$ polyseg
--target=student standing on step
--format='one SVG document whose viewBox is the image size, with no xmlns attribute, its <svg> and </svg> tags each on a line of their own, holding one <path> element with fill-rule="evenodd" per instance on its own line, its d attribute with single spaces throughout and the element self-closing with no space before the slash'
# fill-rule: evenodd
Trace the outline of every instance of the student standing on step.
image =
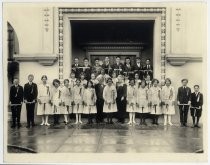
<svg viewBox="0 0 210 165">
<path fill-rule="evenodd" d="M 122 75 L 118 75 L 118 81 L 116 85 L 117 95 L 116 101 L 117 105 L 117 110 L 118 110 L 117 114 L 118 122 L 123 124 L 125 122 L 126 110 L 126 100 L 127 90 L 127 86 L 128 85 L 124 84 L 123 77 Z"/>
<path fill-rule="evenodd" d="M 9 103 L 11 107 L 12 115 L 12 124 L 11 128 L 15 128 L 17 126 L 19 129 L 21 126 L 20 121 L 21 109 L 23 101 L 23 88 L 20 84 L 19 86 L 19 82 L 18 78 L 14 78 L 13 83 L 13 84 L 10 89 L 9 101 L 10 101 Z"/>
<path fill-rule="evenodd" d="M 146 86 L 145 80 L 142 80 L 140 83 L 140 84 L 139 88 L 136 88 L 137 91 L 136 104 L 137 113 L 141 114 L 140 115 L 140 125 L 147 125 L 145 121 L 146 115 L 147 117 L 148 113 L 150 113 L 148 105 L 148 88 Z"/>
<path fill-rule="evenodd" d="M 78 79 L 76 80 L 76 84 L 73 88 L 73 112 L 76 116 L 76 119 L 75 124 L 79 124 L 78 123 L 82 124 L 81 115 L 83 112 L 84 107 L 83 104 L 83 97 L 84 87 L 79 83 L 81 83 L 80 79 Z"/>
<path fill-rule="evenodd" d="M 78 67 L 82 67 L 81 66 L 79 63 L 79 59 L 77 58 L 78 57 L 74 58 L 74 64 L 72 64 L 72 71 L 70 71 L 75 73 L 75 77 L 78 78 L 79 78 L 80 74 L 82 71 L 82 69 Z"/>
<path fill-rule="evenodd" d="M 199 120 L 201 116 L 202 112 L 203 99 L 203 95 L 200 91 L 199 93 L 199 85 L 194 85 L 194 91 L 191 95 L 191 114 L 193 122 L 193 126 L 192 126 L 193 128 L 196 127 L 200 128 L 199 124 Z"/>
<path fill-rule="evenodd" d="M 62 97 L 62 90 L 60 86 L 60 81 L 58 79 L 54 79 L 53 81 L 53 85 L 54 87 L 51 92 L 51 99 L 52 109 L 54 117 L 54 125 L 58 125 L 59 123 L 59 116 L 61 113 L 62 99 L 61 101 Z"/>
<path fill-rule="evenodd" d="M 42 123 L 39 125 L 44 125 L 49 126 L 50 124 L 48 122 L 48 116 L 52 114 L 52 109 L 50 103 L 50 93 L 51 89 L 49 84 L 47 84 L 47 76 L 45 75 L 44 74 L 41 78 L 42 82 L 39 86 L 38 84 L 38 97 L 37 95 L 38 102 L 37 111 L 37 115 L 40 115 L 42 118 Z"/>
<path fill-rule="evenodd" d="M 64 80 L 64 85 L 61 89 L 62 99 L 61 98 L 62 102 L 62 106 L 60 107 L 61 109 L 60 111 L 62 112 L 60 113 L 64 115 L 64 122 L 66 126 L 68 123 L 68 117 L 72 112 L 72 90 L 73 90 L 69 84 L 69 80 L 67 79 Z"/>
<path fill-rule="evenodd" d="M 93 115 L 97 113 L 96 106 L 96 94 L 93 82 L 92 81 L 88 81 L 87 86 L 84 90 L 83 99 L 84 105 L 84 109 L 83 113 L 86 114 L 88 114 L 88 123 L 86 124 L 93 124 L 93 119 L 95 115 Z"/>
<path fill-rule="evenodd" d="M 95 86 L 97 99 L 96 102 L 97 111 L 96 120 L 97 123 L 102 123 L 104 122 L 103 111 L 104 102 L 103 95 L 104 87 L 105 87 L 103 78 L 102 77 L 99 81 L 99 83 Z"/>
<path fill-rule="evenodd" d="M 158 123 L 158 119 L 161 114 L 162 114 L 161 105 L 161 89 L 162 88 L 158 87 L 159 81 L 157 79 L 153 79 L 152 82 L 152 86 L 148 91 L 148 98 L 150 105 L 151 113 L 153 116 L 153 124 L 159 125 Z"/>
<path fill-rule="evenodd" d="M 162 87 L 161 97 L 162 101 L 162 106 L 164 117 L 164 125 L 167 125 L 168 122 L 169 125 L 173 125 L 171 121 L 172 114 L 173 115 L 175 115 L 175 109 L 174 105 L 175 99 L 175 91 L 173 87 L 171 85 L 171 80 L 168 78 L 166 78 L 165 81 L 165 86 Z"/>
<path fill-rule="evenodd" d="M 179 105 L 180 119 L 181 127 L 187 127 L 187 119 L 188 115 L 189 107 L 191 103 L 191 90 L 188 86 L 187 88 L 188 80 L 189 79 L 182 79 L 181 82 L 182 82 L 182 86 L 178 88 L 177 99 L 178 107 Z"/>
<path fill-rule="evenodd" d="M 27 117 L 27 128 L 30 128 L 30 126 L 34 127 L 35 126 L 34 119 L 34 112 L 35 106 L 37 99 L 38 92 L 37 88 L 37 84 L 33 83 L 34 77 L 31 73 L 29 76 L 28 74 L 28 78 L 29 82 L 24 85 L 24 101 L 26 105 Z"/>
<path fill-rule="evenodd" d="M 114 112 L 117 112 L 117 107 L 116 102 L 117 94 L 116 87 L 114 86 L 111 78 L 108 78 L 107 80 L 107 84 L 104 89 L 103 94 L 103 98 L 105 102 L 104 104 L 103 111 L 103 112 L 107 114 L 107 120 L 108 124 L 113 124 L 112 117 Z"/>
<path fill-rule="evenodd" d="M 129 112 L 129 121 L 128 123 L 129 125 L 136 124 L 135 118 L 136 108 L 136 98 L 137 94 L 135 86 L 135 80 L 133 79 L 132 78 L 129 82 L 130 85 L 127 88 L 127 106 L 126 111 Z"/>
</svg>

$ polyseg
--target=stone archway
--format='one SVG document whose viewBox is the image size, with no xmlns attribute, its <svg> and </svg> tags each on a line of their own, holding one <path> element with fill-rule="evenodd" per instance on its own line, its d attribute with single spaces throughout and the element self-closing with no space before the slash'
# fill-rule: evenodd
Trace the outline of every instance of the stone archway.
<svg viewBox="0 0 210 165">
<path fill-rule="evenodd" d="M 71 31 L 70 20 L 155 20 L 154 28 L 153 53 L 154 76 L 159 79 L 164 80 L 165 78 L 165 74 L 166 68 L 165 70 L 166 58 L 166 7 L 150 7 L 146 8 L 146 7 L 140 8 L 142 7 L 134 8 L 119 8 L 113 7 L 115 8 L 58 8 L 58 34 L 59 32 L 58 50 L 59 54 L 58 58 L 59 64 L 59 79 L 62 81 L 64 77 L 68 77 L 71 69 L 69 66 L 71 66 L 72 56 Z"/>
</svg>

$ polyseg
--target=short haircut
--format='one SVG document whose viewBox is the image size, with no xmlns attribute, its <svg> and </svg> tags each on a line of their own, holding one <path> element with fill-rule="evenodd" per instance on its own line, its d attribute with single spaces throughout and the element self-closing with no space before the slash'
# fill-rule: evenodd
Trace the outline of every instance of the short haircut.
<svg viewBox="0 0 210 165">
<path fill-rule="evenodd" d="M 88 61 L 89 61 L 88 58 L 84 58 L 83 61 L 87 60 Z"/>
<path fill-rule="evenodd" d="M 141 80 L 140 85 L 143 83 L 146 84 L 146 81 L 145 80 Z"/>
<path fill-rule="evenodd" d="M 130 60 L 130 57 L 126 57 L 125 60 L 128 59 Z"/>
<path fill-rule="evenodd" d="M 120 60 L 120 56 L 116 56 L 116 60 L 118 57 Z"/>
<path fill-rule="evenodd" d="M 109 77 L 107 80 L 107 84 L 110 79 L 113 83 L 112 78 Z"/>
<path fill-rule="evenodd" d="M 186 81 L 188 82 L 188 79 L 182 79 L 181 82 Z"/>
<path fill-rule="evenodd" d="M 81 80 L 82 79 L 78 78 L 75 80 L 81 82 Z"/>
<path fill-rule="evenodd" d="M 33 74 L 29 74 L 28 77 L 29 78 L 30 77 L 34 77 L 34 75 Z"/>
<path fill-rule="evenodd" d="M 200 88 L 200 86 L 198 85 L 194 85 L 194 89 L 196 87 Z"/>
<path fill-rule="evenodd" d="M 99 58 L 95 58 L 95 62 L 96 61 L 98 60 L 99 62 Z"/>
<path fill-rule="evenodd" d="M 70 75 L 74 74 L 75 76 L 75 72 L 73 70 L 70 74 Z"/>
<path fill-rule="evenodd" d="M 90 80 L 88 81 L 87 82 L 87 86 L 85 87 L 88 87 L 88 84 L 91 83 L 91 88 L 94 88 L 93 82 Z"/>
<path fill-rule="evenodd" d="M 60 85 L 60 81 L 58 79 L 54 79 L 53 81 L 53 85 L 54 87 L 56 82 L 57 83 Z"/>
<path fill-rule="evenodd" d="M 136 57 L 136 60 L 141 60 L 140 57 Z"/>
<path fill-rule="evenodd" d="M 43 78 L 48 79 L 46 75 L 43 75 L 41 78 L 41 80 L 45 79 Z"/>
<path fill-rule="evenodd" d="M 135 79 L 131 78 L 130 80 L 129 78 L 129 83 L 132 81 L 134 81 L 135 84 Z"/>
<path fill-rule="evenodd" d="M 82 73 L 81 71 L 80 76 L 84 75 L 85 77 L 85 73 L 83 71 Z"/>
<path fill-rule="evenodd" d="M 17 79 L 18 80 L 20 79 L 18 77 L 14 77 L 13 80 Z"/>
<path fill-rule="evenodd" d="M 149 59 L 149 58 L 145 60 L 147 61 L 152 61 Z"/>
<path fill-rule="evenodd" d="M 74 60 L 78 59 L 79 61 L 79 58 L 77 57 L 75 57 Z"/>
<path fill-rule="evenodd" d="M 171 79 L 170 78 L 166 78 L 165 80 L 166 81 L 164 82 L 169 81 L 171 85 Z"/>
<path fill-rule="evenodd" d="M 69 83 L 69 79 L 64 79 L 64 83 L 67 82 Z"/>
<path fill-rule="evenodd" d="M 153 85 L 155 81 L 158 83 L 159 83 L 159 80 L 157 79 L 153 79 L 152 82 Z"/>
</svg>

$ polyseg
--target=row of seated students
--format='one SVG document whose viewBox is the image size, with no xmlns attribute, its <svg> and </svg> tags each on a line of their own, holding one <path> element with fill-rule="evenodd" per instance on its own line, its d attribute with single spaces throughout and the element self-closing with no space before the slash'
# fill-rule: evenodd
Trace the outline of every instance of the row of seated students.
<svg viewBox="0 0 210 165">
<path fill-rule="evenodd" d="M 176 97 L 179 108 L 181 126 L 187 126 L 187 118 L 189 107 L 191 110 L 191 114 L 193 121 L 193 127 L 199 127 L 198 125 L 202 110 L 203 100 L 203 95 L 199 91 L 199 85 L 195 85 L 194 88 L 195 92 L 191 94 L 191 89 L 187 87 L 188 79 L 182 79 L 182 86 L 178 89 L 178 93 L 176 94 L 169 78 L 165 79 L 165 86 L 160 86 L 157 79 L 150 80 L 150 85 L 147 84 L 147 80 L 143 80 L 137 79 L 137 75 L 135 75 L 135 79 L 130 79 L 127 83 L 124 74 L 119 74 L 116 79 L 108 77 L 105 82 L 105 77 L 98 75 L 96 79 L 93 72 L 90 80 L 85 80 L 83 72 L 81 74 L 81 78 L 75 78 L 75 73 L 72 71 L 70 79 L 65 79 L 63 86 L 58 79 L 53 79 L 53 86 L 47 83 L 47 76 L 45 75 L 41 76 L 42 83 L 37 86 L 33 81 L 34 77 L 31 73 L 28 77 L 29 82 L 24 85 L 24 89 L 20 84 L 17 78 L 14 79 L 14 84 L 10 90 L 10 103 L 12 114 L 12 128 L 20 127 L 20 116 L 22 103 L 25 103 L 27 112 L 27 128 L 35 126 L 34 119 L 34 112 L 36 102 L 37 104 L 37 115 L 42 116 L 42 123 L 39 125 L 44 125 L 49 126 L 48 119 L 49 115 L 54 115 L 54 125 L 59 124 L 59 115 L 64 115 L 65 124 L 68 124 L 69 120 L 69 114 L 74 113 L 76 117 L 76 121 L 75 124 L 82 124 L 81 114 L 88 114 L 88 124 L 93 123 L 93 118 L 95 118 L 97 123 L 104 122 L 104 114 L 106 114 L 108 124 L 113 124 L 112 117 L 113 119 L 113 113 L 117 113 L 118 122 L 123 123 L 125 122 L 125 118 L 126 112 L 129 113 L 129 120 L 128 124 L 132 125 L 136 124 L 135 114 L 140 113 L 140 124 L 147 125 L 145 121 L 145 115 L 150 114 L 153 116 L 153 124 L 158 125 L 158 119 L 160 115 L 164 114 L 164 125 L 173 125 L 171 117 L 175 114 L 175 101 Z"/>
<path fill-rule="evenodd" d="M 86 77 L 85 77 L 88 81 L 91 77 L 91 73 L 95 73 L 96 77 L 100 74 L 102 69 L 104 69 L 105 74 L 111 76 L 114 71 L 118 77 L 119 74 L 124 74 L 130 78 L 133 78 L 135 73 L 138 73 L 141 80 L 145 78 L 148 75 L 150 75 L 151 79 L 153 79 L 153 67 L 152 67 L 150 59 L 146 59 L 146 60 L 145 64 L 142 64 L 141 59 L 138 57 L 136 58 L 135 63 L 133 66 L 131 63 L 131 59 L 128 57 L 125 58 L 125 60 L 124 64 L 122 63 L 120 58 L 118 55 L 115 59 L 115 62 L 112 66 L 110 63 L 108 55 L 107 57 L 105 57 L 104 62 L 101 66 L 97 57 L 94 61 L 94 63 L 92 66 L 89 64 L 89 60 L 86 58 L 85 57 L 83 61 L 83 65 L 82 65 L 79 64 L 79 59 L 77 58 L 74 59 L 74 63 L 72 66 L 72 72 L 75 72 L 75 77 L 78 78 L 80 77 L 81 72 L 85 72 L 84 73 Z"/>
</svg>

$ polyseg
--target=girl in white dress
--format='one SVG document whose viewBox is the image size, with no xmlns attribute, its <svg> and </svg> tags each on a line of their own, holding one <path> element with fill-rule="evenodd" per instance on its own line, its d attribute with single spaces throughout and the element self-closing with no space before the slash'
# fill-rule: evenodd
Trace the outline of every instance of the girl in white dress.
<svg viewBox="0 0 210 165">
<path fill-rule="evenodd" d="M 87 80 L 85 78 L 85 74 L 82 72 L 80 75 L 81 85 L 85 88 L 87 84 Z"/>
<path fill-rule="evenodd" d="M 169 125 L 173 125 L 171 121 L 171 116 L 174 115 L 175 115 L 175 109 L 174 105 L 175 99 L 175 91 L 173 87 L 171 85 L 171 80 L 168 78 L 166 78 L 165 81 L 165 86 L 162 87 L 161 97 L 162 101 L 162 105 L 164 117 L 164 125 L 167 125 L 167 120 L 168 118 L 168 123 Z"/>
<path fill-rule="evenodd" d="M 132 79 L 128 82 L 131 84 L 127 87 L 127 106 L 126 111 L 129 112 L 129 120 L 128 124 L 130 125 L 132 124 L 136 124 L 135 120 L 136 104 L 136 96 L 137 96 L 135 85 L 135 81 L 136 80 Z"/>
<path fill-rule="evenodd" d="M 64 122 L 66 126 L 68 123 L 68 115 L 72 113 L 72 90 L 69 84 L 69 80 L 67 79 L 64 80 L 64 85 L 61 90 L 62 96 L 62 105 L 60 110 L 62 115 L 63 114 L 64 116 Z"/>
<path fill-rule="evenodd" d="M 60 81 L 58 79 L 54 79 L 53 82 L 53 84 L 54 88 L 52 89 L 51 96 L 52 109 L 54 116 L 54 125 L 60 124 L 59 123 L 59 115 L 62 113 L 60 113 L 62 102 L 61 97 L 62 99 L 61 92 Z"/>
<path fill-rule="evenodd" d="M 148 88 L 149 89 L 152 85 L 152 83 L 150 75 L 148 74 L 145 79 L 147 89 Z"/>
<path fill-rule="evenodd" d="M 43 84 L 38 85 L 38 94 L 37 98 L 38 100 L 37 115 L 40 115 L 42 118 L 42 123 L 39 125 L 45 125 L 49 126 L 50 124 L 48 122 L 48 115 L 51 115 L 52 113 L 50 102 L 50 86 L 51 85 L 47 84 L 47 77 L 48 76 L 44 75 L 41 77 L 42 83 Z"/>
<path fill-rule="evenodd" d="M 141 82 L 141 80 L 139 78 L 139 74 L 137 73 L 136 72 L 134 76 L 135 80 L 135 85 L 136 89 L 140 87 L 139 86 Z"/>
<path fill-rule="evenodd" d="M 160 105 L 161 105 L 161 88 L 159 87 L 158 86 L 159 81 L 157 79 L 153 79 L 152 82 L 152 86 L 148 91 L 148 98 L 150 105 L 151 113 L 153 116 L 153 124 L 159 125 L 158 124 L 158 119 L 159 115 L 163 114 L 162 113 Z"/>
<path fill-rule="evenodd" d="M 147 89 L 145 80 L 142 80 L 140 84 L 139 88 L 137 88 L 137 92 L 136 103 L 137 112 L 140 113 L 140 125 L 147 125 L 145 121 L 146 113 L 147 115 L 150 111 L 149 112 L 148 101 L 148 87 Z"/>
<path fill-rule="evenodd" d="M 112 114 L 113 112 L 117 112 L 117 107 L 116 102 L 117 94 L 116 87 L 114 86 L 111 78 L 108 78 L 107 80 L 107 84 L 104 89 L 103 94 L 104 103 L 103 112 L 106 113 L 107 113 L 107 118 L 108 124 L 113 124 L 112 118 Z"/>
<path fill-rule="evenodd" d="M 75 124 L 79 124 L 78 123 L 82 124 L 81 117 L 82 112 L 83 114 L 83 97 L 84 87 L 79 83 L 81 83 L 80 79 L 78 79 L 76 80 L 76 84 L 73 88 L 73 113 L 76 114 L 76 120 Z"/>
<path fill-rule="evenodd" d="M 69 83 L 71 87 L 74 87 L 76 84 L 76 80 L 77 80 L 75 76 L 75 73 L 73 72 L 70 73 Z"/>
<path fill-rule="evenodd" d="M 115 71 L 113 71 L 112 76 L 113 85 L 116 86 L 116 85 L 118 81 L 117 75 Z"/>
<path fill-rule="evenodd" d="M 94 88 L 95 86 L 96 85 L 100 82 L 96 79 L 96 77 L 95 73 L 91 73 L 91 79 L 90 80 L 92 81 Z"/>
<path fill-rule="evenodd" d="M 83 97 L 84 105 L 84 109 L 83 113 L 86 114 L 90 115 L 88 117 L 88 123 L 86 124 L 91 124 L 93 123 L 92 118 L 93 120 L 93 114 L 96 114 L 97 113 L 96 106 L 96 94 L 94 86 L 92 81 L 88 81 L 87 86 L 87 87 L 84 91 Z"/>
</svg>

